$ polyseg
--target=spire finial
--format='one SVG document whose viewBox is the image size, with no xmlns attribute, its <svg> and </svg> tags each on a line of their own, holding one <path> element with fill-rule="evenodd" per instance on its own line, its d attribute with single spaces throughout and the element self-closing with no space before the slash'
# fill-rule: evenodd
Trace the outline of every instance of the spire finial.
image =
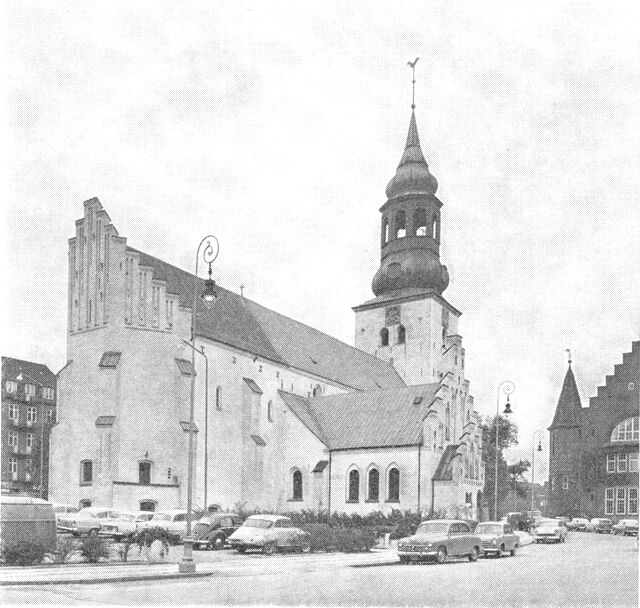
<svg viewBox="0 0 640 608">
<path fill-rule="evenodd" d="M 415 67 L 419 59 L 419 57 L 418 57 L 412 62 L 410 61 L 406 63 L 412 68 L 412 104 L 411 106 L 412 110 L 415 109 Z"/>
<path fill-rule="evenodd" d="M 568 362 L 570 368 L 571 366 L 572 361 L 571 354 L 571 350 L 567 348 L 566 350 L 565 348 L 567 355 L 568 353 Z"/>
</svg>

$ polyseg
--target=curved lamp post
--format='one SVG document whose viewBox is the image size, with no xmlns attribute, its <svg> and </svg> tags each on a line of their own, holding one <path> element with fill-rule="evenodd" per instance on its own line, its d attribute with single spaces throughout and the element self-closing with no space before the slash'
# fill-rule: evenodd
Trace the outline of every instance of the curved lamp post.
<svg viewBox="0 0 640 608">
<path fill-rule="evenodd" d="M 196 251 L 191 328 L 191 341 L 192 345 L 191 362 L 191 377 L 189 423 L 188 459 L 187 498 L 187 518 L 186 535 L 184 539 L 184 545 L 183 558 L 179 565 L 179 573 L 194 573 L 196 568 L 193 558 L 192 517 L 193 473 L 194 464 L 193 460 L 195 393 L 195 359 L 196 313 L 198 301 L 198 268 L 201 249 L 206 240 L 206 246 L 202 252 L 202 259 L 208 266 L 208 278 L 205 282 L 205 289 L 200 295 L 206 306 L 210 306 L 217 298 L 215 282 L 211 278 L 212 272 L 211 265 L 218 255 L 219 251 L 219 244 L 217 238 L 212 235 L 207 235 L 200 243 Z"/>
<path fill-rule="evenodd" d="M 494 518 L 496 522 L 498 519 L 498 466 L 499 444 L 498 440 L 500 407 L 500 391 L 504 392 L 507 396 L 507 402 L 505 406 L 504 414 L 508 415 L 512 413 L 511 406 L 509 400 L 509 395 L 515 391 L 515 384 L 509 380 L 504 380 L 499 384 L 497 394 L 497 405 L 495 423 L 495 468 L 494 491 Z"/>
<path fill-rule="evenodd" d="M 536 437 L 540 433 L 544 433 L 545 430 L 539 429 L 534 431 L 532 439 L 532 453 L 531 476 L 531 508 L 532 516 L 533 518 L 534 504 L 534 490 L 535 468 L 535 455 L 536 451 L 542 452 L 543 450 L 540 438 L 538 436 L 538 442 L 537 451 L 535 445 L 536 441 Z"/>
</svg>

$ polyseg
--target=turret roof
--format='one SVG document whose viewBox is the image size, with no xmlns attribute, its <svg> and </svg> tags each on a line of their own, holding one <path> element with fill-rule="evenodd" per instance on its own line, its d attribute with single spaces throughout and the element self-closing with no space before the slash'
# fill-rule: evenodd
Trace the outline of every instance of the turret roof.
<svg viewBox="0 0 640 608">
<path fill-rule="evenodd" d="M 553 421 L 549 429 L 564 427 L 574 427 L 579 425 L 582 406 L 580 396 L 571 365 L 569 365 L 564 381 L 556 409 Z"/>
</svg>

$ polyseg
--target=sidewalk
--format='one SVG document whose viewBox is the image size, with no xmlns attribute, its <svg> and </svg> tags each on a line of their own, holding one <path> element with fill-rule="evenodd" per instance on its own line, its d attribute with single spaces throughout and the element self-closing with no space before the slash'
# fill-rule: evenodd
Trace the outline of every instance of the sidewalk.
<svg viewBox="0 0 640 608">
<path fill-rule="evenodd" d="M 104 564 L 76 564 L 24 567 L 0 567 L 0 586 L 26 585 L 77 584 L 93 584 L 177 579 L 204 577 L 215 575 L 228 577 L 275 573 L 293 566 L 306 569 L 328 569 L 358 566 L 379 565 L 397 562 L 396 552 L 388 550 L 374 550 L 370 553 L 285 555 L 266 556 L 258 555 L 231 556 L 230 560 L 210 562 L 197 562 L 197 572 L 192 574 L 179 574 L 177 562 L 150 564 L 139 562 Z"/>
</svg>

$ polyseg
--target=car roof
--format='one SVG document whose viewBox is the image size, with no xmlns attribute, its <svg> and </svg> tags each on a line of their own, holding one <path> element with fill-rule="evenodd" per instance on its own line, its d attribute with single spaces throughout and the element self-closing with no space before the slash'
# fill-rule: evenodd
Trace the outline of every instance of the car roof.
<svg viewBox="0 0 640 608">
<path fill-rule="evenodd" d="M 286 520 L 290 520 L 290 518 L 283 516 L 267 514 L 258 514 L 251 516 L 247 519 L 263 519 L 271 521 Z"/>
<path fill-rule="evenodd" d="M 216 512 L 205 515 L 201 517 L 200 521 L 205 520 L 215 520 L 220 519 L 224 517 L 239 517 L 238 513 L 226 512 Z"/>
<path fill-rule="evenodd" d="M 503 521 L 482 521 L 484 522 L 479 522 L 478 526 L 479 525 L 489 524 L 500 525 L 510 525 L 509 522 Z"/>
<path fill-rule="evenodd" d="M 451 519 L 437 519 L 433 520 L 425 520 L 420 523 L 443 523 L 447 524 L 456 523 L 463 523 L 468 525 L 468 522 L 463 520 Z M 481 522 L 484 523 L 486 522 Z"/>
<path fill-rule="evenodd" d="M 171 515 L 182 514 L 186 514 L 187 512 L 186 510 L 180 509 L 169 509 L 167 510 L 162 510 L 154 512 L 154 514 L 167 514 Z M 196 514 L 192 512 L 192 514 L 194 514 L 195 515 Z"/>
</svg>

